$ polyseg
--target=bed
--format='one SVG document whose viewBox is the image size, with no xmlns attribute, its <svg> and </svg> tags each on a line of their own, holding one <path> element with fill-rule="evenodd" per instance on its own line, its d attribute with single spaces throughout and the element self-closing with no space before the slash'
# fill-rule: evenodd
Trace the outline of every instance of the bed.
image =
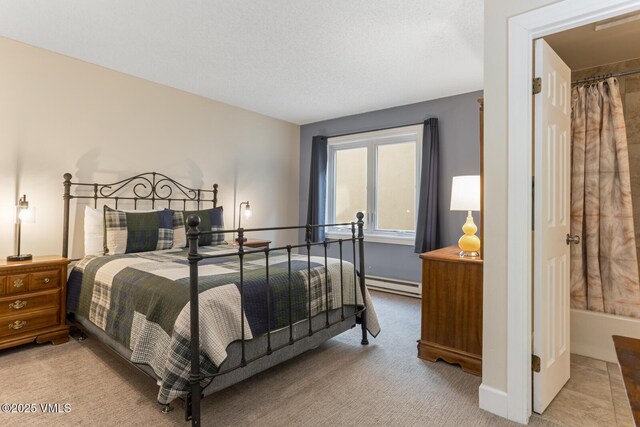
<svg viewBox="0 0 640 427">
<path fill-rule="evenodd" d="M 156 380 L 159 385 L 158 401 L 166 412 L 175 398 L 185 401 L 185 419 L 199 426 L 201 421 L 200 399 L 313 348 L 360 323 L 363 345 L 368 344 L 368 333 L 376 337 L 380 329 L 364 280 L 363 214 L 358 212 L 356 221 L 346 224 L 314 225 L 228 230 L 221 224 L 222 208 L 217 206 L 218 186 L 207 189 L 192 189 L 164 175 L 150 172 L 108 184 L 73 183 L 71 174 L 64 174 L 64 219 L 63 256 L 68 256 L 71 199 L 90 200 L 95 208 L 108 201 L 114 206 L 104 206 L 104 239 L 106 255 L 89 254 L 77 262 L 69 277 L 67 303 L 70 318 L 85 333 L 96 338 Z M 245 248 L 242 239 L 247 232 L 304 229 L 305 243 L 259 249 Z M 336 225 L 351 227 L 351 238 L 311 242 L 312 228 Z M 237 246 L 223 243 L 226 232 L 240 236 Z M 326 253 L 331 245 L 339 246 L 339 258 L 329 258 Z M 127 212 L 117 208 L 124 200 L 133 204 L 134 210 Z M 151 211 L 136 212 L 141 201 L 151 205 Z M 314 246 L 324 250 L 324 256 L 312 256 Z M 345 259 L 348 252 L 359 269 Z"/>
</svg>

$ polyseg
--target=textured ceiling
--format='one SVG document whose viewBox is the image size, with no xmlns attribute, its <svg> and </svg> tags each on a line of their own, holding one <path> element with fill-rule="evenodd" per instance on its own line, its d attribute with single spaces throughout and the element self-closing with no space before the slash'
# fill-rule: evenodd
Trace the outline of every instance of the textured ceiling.
<svg viewBox="0 0 640 427">
<path fill-rule="evenodd" d="M 483 29 L 483 0 L 205 0 L 184 2 L 164 0 L 0 0 L 0 35 L 172 87 L 295 123 L 301 124 L 482 89 Z"/>
</svg>

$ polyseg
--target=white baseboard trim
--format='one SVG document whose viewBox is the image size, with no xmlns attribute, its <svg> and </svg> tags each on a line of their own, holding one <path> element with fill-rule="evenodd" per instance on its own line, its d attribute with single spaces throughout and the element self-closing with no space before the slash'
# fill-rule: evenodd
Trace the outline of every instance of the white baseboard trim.
<svg viewBox="0 0 640 427">
<path fill-rule="evenodd" d="M 399 294 L 402 295 L 421 298 L 421 283 L 394 279 L 376 276 L 372 276 L 366 275 L 366 284 L 369 289 Z"/>
<path fill-rule="evenodd" d="M 479 407 L 482 409 L 507 419 L 508 414 L 507 393 L 501 390 L 482 384 L 479 388 Z"/>
</svg>

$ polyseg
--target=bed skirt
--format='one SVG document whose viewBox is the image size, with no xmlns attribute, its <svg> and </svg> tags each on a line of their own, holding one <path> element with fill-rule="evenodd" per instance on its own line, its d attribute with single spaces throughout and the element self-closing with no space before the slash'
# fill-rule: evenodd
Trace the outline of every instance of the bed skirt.
<svg viewBox="0 0 640 427">
<path fill-rule="evenodd" d="M 340 321 L 340 309 L 330 311 L 329 319 L 331 323 L 338 322 L 326 329 L 326 315 L 322 313 L 312 317 L 312 328 L 314 332 L 313 336 L 308 336 L 308 320 L 303 320 L 293 325 L 293 337 L 300 340 L 255 361 L 247 364 L 244 368 L 239 368 L 215 377 L 203 390 L 203 394 L 207 396 L 244 380 L 252 376 L 317 347 L 328 340 L 354 327 L 356 322 L 353 317 Z M 127 360 L 131 358 L 132 351 L 110 337 L 102 330 L 86 319 L 76 314 L 74 319 L 88 335 L 95 338 Z M 246 359 L 250 360 L 266 352 L 267 344 L 267 335 L 262 335 L 245 343 Z M 228 357 L 220 367 L 222 371 L 240 366 L 241 352 L 241 341 L 234 341 L 227 349 Z M 271 333 L 271 343 L 273 348 L 286 344 L 289 340 L 289 331 L 287 327 Z M 158 377 L 149 365 L 132 364 L 157 381 Z M 345 316 L 353 312 L 354 307 L 345 305 Z"/>
</svg>

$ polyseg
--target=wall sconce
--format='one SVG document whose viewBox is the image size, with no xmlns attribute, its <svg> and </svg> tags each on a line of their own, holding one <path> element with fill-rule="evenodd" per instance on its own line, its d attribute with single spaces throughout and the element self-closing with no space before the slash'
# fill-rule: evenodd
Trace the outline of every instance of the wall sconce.
<svg viewBox="0 0 640 427">
<path fill-rule="evenodd" d="M 247 201 L 245 202 L 241 202 L 239 206 L 238 228 L 241 228 L 242 208 L 243 205 L 246 205 L 244 213 L 246 218 L 250 217 L 252 213 L 251 210 L 250 203 L 251 202 Z M 238 242 L 240 241 L 239 236 L 235 239 L 237 243 Z M 242 241 L 244 242 L 248 239 L 245 237 L 243 237 Z"/>
<path fill-rule="evenodd" d="M 30 207 L 25 194 L 21 199 L 20 198 L 16 207 L 17 243 L 17 255 L 7 256 L 7 261 L 24 261 L 33 259 L 31 254 L 21 254 L 21 226 L 23 222 L 30 223 L 35 223 L 35 208 L 32 206 Z"/>
<path fill-rule="evenodd" d="M 477 231 L 477 227 L 474 222 L 471 211 L 480 211 L 480 176 L 475 175 L 473 176 L 459 176 L 453 177 L 452 184 L 452 189 L 450 210 L 455 211 L 468 211 L 467 221 L 462 228 L 464 235 L 458 240 L 458 245 L 461 250 L 460 256 L 475 257 L 479 256 L 479 251 L 481 244 L 480 239 L 475 234 Z"/>
</svg>

